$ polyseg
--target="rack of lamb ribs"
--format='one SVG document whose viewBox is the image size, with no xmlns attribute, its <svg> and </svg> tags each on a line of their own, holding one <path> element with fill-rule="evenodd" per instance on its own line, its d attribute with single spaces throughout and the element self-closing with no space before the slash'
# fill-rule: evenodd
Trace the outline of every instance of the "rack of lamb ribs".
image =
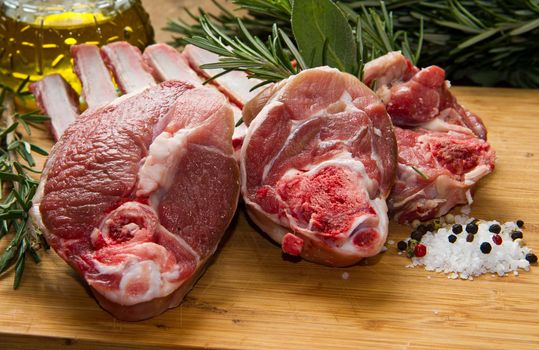
<svg viewBox="0 0 539 350">
<path fill-rule="evenodd" d="M 161 44 L 148 47 L 143 56 L 138 49 L 124 42 L 118 42 L 101 47 L 85 44 L 71 47 L 75 68 L 83 87 L 82 94 L 87 107 L 79 116 L 78 96 L 59 75 L 48 76 L 30 86 L 39 106 L 51 119 L 52 133 L 57 140 L 45 165 L 38 192 L 33 201 L 32 216 L 55 251 L 83 277 L 102 307 L 118 318 L 131 321 L 149 318 L 178 305 L 202 273 L 216 249 L 236 210 L 239 194 L 239 171 L 232 144 L 234 120 L 240 108 L 216 88 L 203 86 L 201 78 L 190 67 L 185 57 L 171 47 Z M 121 92 L 118 97 L 110 72 Z"/>
</svg>

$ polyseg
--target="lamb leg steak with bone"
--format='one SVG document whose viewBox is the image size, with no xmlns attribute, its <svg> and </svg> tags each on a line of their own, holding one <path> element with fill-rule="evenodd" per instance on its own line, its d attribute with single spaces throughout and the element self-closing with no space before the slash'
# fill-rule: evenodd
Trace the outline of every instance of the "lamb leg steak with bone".
<svg viewBox="0 0 539 350">
<path fill-rule="evenodd" d="M 280 245 L 285 253 L 299 255 L 308 260 L 332 266 L 344 266 L 356 263 L 363 258 L 379 254 L 388 233 L 388 222 L 386 202 L 395 176 L 396 154 L 395 138 L 390 120 L 383 105 L 373 92 L 353 76 L 328 67 L 321 67 L 303 71 L 263 91 L 244 107 L 244 120 L 250 124 L 241 152 L 240 161 L 242 191 L 249 215 L 258 226 Z"/>
<path fill-rule="evenodd" d="M 102 88 L 111 86 L 110 77 L 94 48 L 73 49 L 79 55 L 91 54 L 91 59 L 78 60 L 77 71 L 81 76 L 89 107 L 65 131 L 53 148 L 46 163 L 32 211 L 32 215 L 57 253 L 82 276 L 103 308 L 119 319 L 132 321 L 150 318 L 178 305 L 203 271 L 218 245 L 235 212 L 239 195 L 239 169 L 233 154 L 231 139 L 234 127 L 232 109 L 227 99 L 217 90 L 175 80 L 156 82 L 137 49 L 124 43 L 116 43 L 102 49 L 107 63 L 126 95 L 114 99 L 114 90 Z M 60 114 L 63 108 L 72 111 L 72 103 L 54 106 L 71 95 L 60 90 L 55 92 L 64 99 L 37 99 L 45 110 Z M 51 80 L 47 78 L 32 87 L 36 96 L 50 95 L 47 85 Z M 83 75 L 100 68 L 101 74 Z M 98 68 L 86 66 L 100 61 Z"/>
</svg>

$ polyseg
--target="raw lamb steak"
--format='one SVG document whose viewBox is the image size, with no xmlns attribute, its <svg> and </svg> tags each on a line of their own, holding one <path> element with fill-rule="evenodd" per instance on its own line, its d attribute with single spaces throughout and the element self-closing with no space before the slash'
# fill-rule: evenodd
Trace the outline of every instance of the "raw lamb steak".
<svg viewBox="0 0 539 350">
<path fill-rule="evenodd" d="M 472 133 L 485 140 L 487 131 L 480 118 L 460 105 L 449 89 L 450 85 L 445 78 L 445 71 L 439 67 L 433 65 L 423 69 L 417 68 L 399 52 L 391 52 L 366 64 L 364 70 L 364 82 L 375 89 L 376 93 L 381 97 L 394 124 L 401 127 L 420 127 L 435 131 L 455 131 L 465 133 Z"/>
<path fill-rule="evenodd" d="M 494 170 L 495 155 L 489 144 L 485 141 L 472 135 L 452 132 L 435 132 L 423 129 L 412 130 L 395 127 L 395 131 L 398 147 L 398 164 L 397 179 L 388 200 L 388 204 L 390 211 L 398 222 L 410 222 L 416 219 L 425 220 L 444 215 L 457 205 L 471 203 L 473 186 L 482 178 Z"/>
<path fill-rule="evenodd" d="M 331 266 L 344 266 L 356 263 L 363 258 L 379 253 L 387 236 L 388 226 L 386 200 L 395 176 L 396 152 L 395 138 L 390 120 L 383 105 L 373 92 L 353 76 L 328 67 L 308 69 L 263 91 L 245 106 L 244 115 L 245 121 L 250 124 L 241 152 L 240 162 L 242 191 L 249 215 L 272 239 L 281 244 L 283 252 Z"/>
<path fill-rule="evenodd" d="M 392 52 L 365 64 L 364 81 L 375 88 L 377 94 L 381 97 L 394 124 L 401 127 L 395 127 L 398 149 L 398 163 L 397 180 L 388 201 L 390 212 L 396 220 L 402 223 L 411 221 L 415 219 L 426 220 L 444 215 L 455 206 L 461 204 L 472 204 L 472 191 L 476 183 L 494 169 L 495 153 L 485 140 L 487 133 L 486 129 L 480 118 L 460 105 L 449 89 L 449 83 L 445 79 L 445 73 L 440 67 L 432 66 L 420 70 L 399 52 Z"/>
<path fill-rule="evenodd" d="M 102 306 L 116 317 L 125 320 L 139 320 L 149 318 L 178 305 L 200 275 L 217 246 L 235 211 L 239 194 L 239 170 L 232 150 L 233 114 L 227 100 L 216 90 L 177 81 L 168 81 L 116 99 L 110 103 L 89 110 L 81 115 L 65 132 L 53 149 L 45 167 L 38 193 L 34 199 L 33 217 L 41 227 L 49 243 L 63 259 L 81 274 Z M 137 86 L 130 83 L 124 86 Z"/>
</svg>

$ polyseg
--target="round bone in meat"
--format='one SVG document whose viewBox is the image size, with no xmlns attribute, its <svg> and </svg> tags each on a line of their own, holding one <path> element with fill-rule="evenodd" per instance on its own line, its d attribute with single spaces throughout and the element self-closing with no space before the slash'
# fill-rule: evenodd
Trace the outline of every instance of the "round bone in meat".
<svg viewBox="0 0 539 350">
<path fill-rule="evenodd" d="M 138 93 L 124 96 L 82 115 L 66 131 L 51 151 L 34 204 L 33 216 L 58 254 L 82 275 L 101 305 L 119 319 L 139 320 L 151 317 L 178 305 L 200 275 L 234 215 L 239 194 L 239 168 L 233 156 L 231 140 L 233 129 L 233 112 L 226 99 L 215 90 L 176 81 L 167 81 Z"/>
<path fill-rule="evenodd" d="M 356 263 L 362 259 L 379 253 L 387 237 L 388 223 L 386 200 L 394 179 L 396 168 L 396 143 L 391 122 L 383 104 L 370 89 L 353 76 L 328 67 L 321 67 L 304 71 L 262 92 L 245 106 L 245 119 L 250 125 L 241 153 L 242 193 L 250 216 L 272 239 L 281 244 L 283 251 L 315 262 L 332 266 L 344 266 Z"/>
</svg>

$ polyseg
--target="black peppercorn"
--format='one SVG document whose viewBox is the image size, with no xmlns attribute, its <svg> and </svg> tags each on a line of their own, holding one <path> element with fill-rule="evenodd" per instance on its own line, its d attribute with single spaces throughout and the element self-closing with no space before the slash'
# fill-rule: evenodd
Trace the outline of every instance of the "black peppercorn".
<svg viewBox="0 0 539 350">
<path fill-rule="evenodd" d="M 466 232 L 470 233 L 475 234 L 478 232 L 478 227 L 476 223 L 475 222 L 471 222 L 466 225 Z"/>
<path fill-rule="evenodd" d="M 426 230 L 432 232 L 436 230 L 436 228 L 434 224 L 432 223 L 430 223 L 426 225 Z"/>
<path fill-rule="evenodd" d="M 399 251 L 403 251 L 406 250 L 406 249 L 408 245 L 406 241 L 402 240 L 397 243 L 397 247 Z"/>
<path fill-rule="evenodd" d="M 524 221 L 520 219 L 516 221 L 516 225 L 520 228 L 522 228 L 524 225 Z"/>
<path fill-rule="evenodd" d="M 520 239 L 518 238 L 522 239 L 523 237 L 523 235 L 521 231 L 513 231 L 511 235 L 511 237 L 513 240 Z"/>
<path fill-rule="evenodd" d="M 491 244 L 487 242 L 483 242 L 480 247 L 481 252 L 485 254 L 489 254 L 490 253 L 492 248 Z"/>
<path fill-rule="evenodd" d="M 427 231 L 427 226 L 425 224 L 421 224 L 417 226 L 415 230 L 416 231 L 422 234 L 425 234 Z"/>
<path fill-rule="evenodd" d="M 451 243 L 455 243 L 457 239 L 457 236 L 456 236 L 452 234 L 448 236 L 448 241 Z"/>
<path fill-rule="evenodd" d="M 411 233 L 411 238 L 419 242 L 426 233 L 426 231 L 424 232 L 416 230 Z"/>
<path fill-rule="evenodd" d="M 499 224 L 493 224 L 489 227 L 489 231 L 493 233 L 498 234 L 501 232 L 501 228 Z"/>
<path fill-rule="evenodd" d="M 463 229 L 462 225 L 458 224 L 454 224 L 452 227 L 452 231 L 454 234 L 458 234 L 462 233 Z"/>
<path fill-rule="evenodd" d="M 537 263 L 538 259 L 538 258 L 535 254 L 531 253 L 528 253 L 525 257 L 527 261 L 531 264 Z"/>
</svg>

